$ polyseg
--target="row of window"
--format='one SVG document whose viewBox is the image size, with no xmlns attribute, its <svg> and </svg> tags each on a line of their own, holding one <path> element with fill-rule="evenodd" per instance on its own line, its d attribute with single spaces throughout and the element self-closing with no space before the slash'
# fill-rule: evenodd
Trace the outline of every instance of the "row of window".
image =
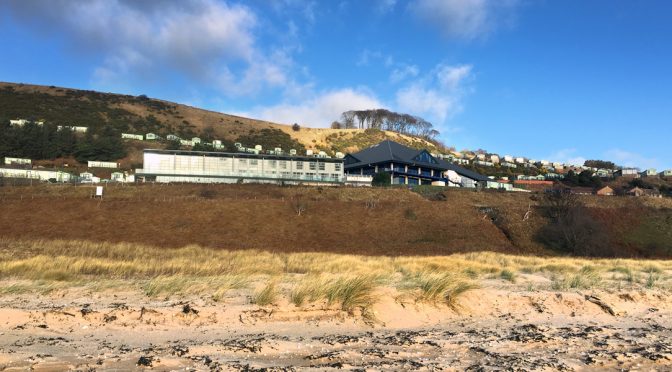
<svg viewBox="0 0 672 372">
<path fill-rule="evenodd" d="M 151 154 L 152 155 L 145 154 L 145 169 L 155 171 L 163 170 L 166 171 L 186 171 L 193 170 L 204 171 L 208 173 L 214 173 L 228 170 L 229 169 L 233 170 L 235 158 L 214 158 L 191 156 L 187 157 L 183 156 L 174 157 Z M 266 164 L 262 164 L 265 169 L 275 169 L 286 170 L 292 167 L 300 171 L 306 168 L 311 171 L 317 171 L 324 172 L 328 169 L 325 162 L 312 161 L 308 162 L 299 161 L 294 162 L 285 160 L 266 159 Z M 238 158 L 238 164 L 240 168 L 260 168 L 259 159 L 246 159 Z M 341 172 L 343 168 L 341 163 L 333 163 L 334 165 L 332 169 L 337 172 Z M 303 164 L 308 163 L 308 167 Z"/>
</svg>

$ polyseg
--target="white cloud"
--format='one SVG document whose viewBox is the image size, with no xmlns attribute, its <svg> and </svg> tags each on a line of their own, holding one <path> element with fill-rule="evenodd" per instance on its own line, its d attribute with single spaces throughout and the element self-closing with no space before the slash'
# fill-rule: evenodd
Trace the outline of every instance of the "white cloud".
<svg viewBox="0 0 672 372">
<path fill-rule="evenodd" d="M 278 86 L 287 83 L 291 63 L 286 55 L 277 58 L 277 53 L 264 50 L 255 43 L 255 31 L 259 22 L 252 10 L 242 5 L 229 5 L 225 2 L 216 0 L 148 1 L 120 0 L 93 0 L 87 1 L 53 0 L 47 2 L 36 0 L 11 0 L 6 4 L 17 19 L 31 20 L 41 28 L 49 32 L 64 32 L 77 49 L 102 55 L 104 63 L 94 69 L 94 79 L 99 85 L 113 84 L 122 79 L 160 79 L 165 73 L 175 73 L 201 82 L 226 81 L 228 87 L 232 84 L 240 84 L 245 87 L 239 91 L 251 93 L 264 86 Z M 223 89 L 227 94 L 233 90 Z"/>
<path fill-rule="evenodd" d="M 390 81 L 393 83 L 397 83 L 404 80 L 408 78 L 416 77 L 419 73 L 419 68 L 415 65 L 404 65 L 399 67 L 398 67 L 393 70 L 390 76 Z"/>
<path fill-rule="evenodd" d="M 500 21 L 500 17 L 507 17 L 507 13 L 517 5 L 518 0 L 417 0 L 409 5 L 410 11 L 420 19 L 430 23 L 441 30 L 444 35 L 448 37 L 470 40 L 486 35 L 496 27 Z"/>
<path fill-rule="evenodd" d="M 608 150 L 604 154 L 605 160 L 612 161 L 618 165 L 629 167 L 635 167 L 643 169 L 650 168 L 659 168 L 663 165 L 660 160 L 653 157 L 649 157 L 617 148 Z"/>
<path fill-rule="evenodd" d="M 339 90 L 329 91 L 304 100 L 300 103 L 290 103 L 277 105 L 269 107 L 261 107 L 253 110 L 250 115 L 266 120 L 288 124 L 295 123 L 310 127 L 328 127 L 334 120 L 338 120 L 343 112 L 350 110 L 357 110 L 381 108 L 385 107 L 376 97 L 369 92 L 361 89 L 344 88 Z"/>
<path fill-rule="evenodd" d="M 578 150 L 575 148 L 567 148 L 559 150 L 552 154 L 547 157 L 550 161 L 556 162 L 561 162 L 564 164 L 576 165 L 581 166 L 586 162 L 586 158 L 579 156 L 576 154 Z"/>
<path fill-rule="evenodd" d="M 472 65 L 460 65 L 454 66 L 439 64 L 427 75 L 398 90 L 396 94 L 396 102 L 399 110 L 415 115 L 424 116 L 440 128 L 445 125 L 447 119 L 462 110 L 462 99 L 469 90 L 465 83 L 472 76 Z"/>
</svg>

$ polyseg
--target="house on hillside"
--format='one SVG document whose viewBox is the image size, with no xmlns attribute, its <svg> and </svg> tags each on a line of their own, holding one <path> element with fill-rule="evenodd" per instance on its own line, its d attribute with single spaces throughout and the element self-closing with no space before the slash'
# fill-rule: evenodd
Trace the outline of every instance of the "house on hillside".
<svg viewBox="0 0 672 372">
<path fill-rule="evenodd" d="M 53 169 L 28 169 L 6 168 L 0 168 L 0 178 L 4 177 L 7 178 L 15 178 L 30 179 L 53 182 L 70 182 L 72 179 L 72 174 Z"/>
<path fill-rule="evenodd" d="M 145 136 L 146 140 L 157 140 L 162 139 L 157 134 L 153 133 L 147 133 Z"/>
<path fill-rule="evenodd" d="M 491 155 L 490 155 L 489 159 L 491 163 L 498 164 L 500 161 L 500 157 L 497 155 L 493 155 L 495 154 Z"/>
<path fill-rule="evenodd" d="M 659 174 L 660 177 L 672 177 L 672 169 L 668 169 L 661 172 Z"/>
<path fill-rule="evenodd" d="M 644 177 L 654 177 L 658 176 L 658 173 L 656 169 L 654 168 L 650 168 L 640 173 L 641 176 Z"/>
<path fill-rule="evenodd" d="M 610 177 L 611 173 L 606 169 L 598 169 L 594 172 L 594 176 L 600 177 L 601 178 L 605 178 Z"/>
<path fill-rule="evenodd" d="M 626 168 L 626 169 L 617 170 L 614 174 L 615 177 L 633 178 L 637 178 L 641 177 L 637 169 L 630 168 Z"/>
<path fill-rule="evenodd" d="M 613 188 L 612 188 L 609 186 L 605 186 L 596 191 L 596 195 L 601 196 L 612 196 L 615 194 Z"/>
<path fill-rule="evenodd" d="M 120 172 L 112 172 L 110 176 L 110 180 L 113 182 L 125 182 L 125 178 L 124 173 Z"/>
<path fill-rule="evenodd" d="M 492 162 L 479 160 L 475 160 L 474 163 L 476 165 L 484 166 L 488 167 L 492 167 L 494 164 Z"/>
<path fill-rule="evenodd" d="M 658 190 L 652 189 L 646 189 L 638 187 L 635 187 L 628 191 L 627 190 L 627 195 L 638 197 L 646 196 L 651 197 L 656 197 L 658 198 L 663 197 L 662 196 Z"/>
<path fill-rule="evenodd" d="M 137 140 L 141 141 L 144 140 L 144 136 L 143 135 L 139 135 L 126 133 L 122 133 L 121 136 L 122 139 L 128 139 Z"/>
<path fill-rule="evenodd" d="M 179 141 L 182 139 L 178 136 L 173 134 L 168 134 L 166 137 L 167 140 L 170 141 Z"/>
<path fill-rule="evenodd" d="M 57 128 L 58 131 L 63 130 L 69 130 L 76 133 L 85 133 L 88 131 L 88 127 L 78 126 L 62 126 L 61 125 L 57 126 Z"/>
<path fill-rule="evenodd" d="M 88 161 L 87 164 L 88 168 L 118 168 L 119 164 L 115 162 L 97 161 Z"/>
<path fill-rule="evenodd" d="M 390 182 L 394 184 L 417 185 L 429 185 L 435 182 L 442 182 L 449 186 L 458 187 L 486 187 L 489 178 L 441 159 L 434 158 L 427 150 L 421 150 L 410 148 L 393 141 L 386 140 L 382 142 L 356 153 L 346 155 L 344 159 L 345 170 L 346 174 L 361 175 L 373 175 L 383 172 L 390 173 Z"/>
<path fill-rule="evenodd" d="M 17 119 L 15 120 L 10 120 L 10 126 L 22 127 L 31 121 L 27 120 L 28 119 Z"/>
<path fill-rule="evenodd" d="M 4 165 L 8 165 L 30 166 L 32 164 L 32 160 L 27 158 L 21 158 L 5 157 L 4 160 Z"/>
<path fill-rule="evenodd" d="M 94 175 L 93 173 L 89 172 L 81 172 L 79 176 L 79 182 L 82 183 L 100 183 L 100 178 L 95 176 Z"/>
<path fill-rule="evenodd" d="M 571 194 L 580 195 L 593 195 L 595 191 L 594 190 L 593 188 L 587 187 L 573 187 L 569 189 L 569 190 Z"/>
</svg>

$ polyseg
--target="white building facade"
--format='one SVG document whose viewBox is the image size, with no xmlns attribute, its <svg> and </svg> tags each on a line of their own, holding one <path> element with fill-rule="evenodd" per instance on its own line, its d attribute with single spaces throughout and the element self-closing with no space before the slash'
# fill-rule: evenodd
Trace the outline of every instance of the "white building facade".
<svg viewBox="0 0 672 372">
<path fill-rule="evenodd" d="M 344 183 L 344 167 L 341 159 L 254 154 L 168 150 L 159 150 L 149 149 L 144 151 L 143 164 L 143 169 L 136 170 L 136 178 L 152 182 L 224 183 L 235 183 L 240 182 L 249 183 L 330 184 L 335 185 Z"/>
<path fill-rule="evenodd" d="M 4 168 L 0 168 L 0 176 L 8 178 L 21 178 L 38 180 L 43 181 L 66 182 L 70 182 L 74 180 L 74 177 L 69 173 L 57 170 L 48 170 L 22 169 Z"/>
</svg>

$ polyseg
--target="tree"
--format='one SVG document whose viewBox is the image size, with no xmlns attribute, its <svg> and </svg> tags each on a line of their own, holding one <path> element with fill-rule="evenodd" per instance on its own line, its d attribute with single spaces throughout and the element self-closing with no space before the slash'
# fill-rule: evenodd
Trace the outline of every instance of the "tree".
<svg viewBox="0 0 672 372">
<path fill-rule="evenodd" d="M 296 123 L 295 122 L 292 126 L 292 130 L 295 131 L 300 131 L 300 125 Z"/>
<path fill-rule="evenodd" d="M 537 234 L 538 240 L 553 249 L 577 255 L 588 256 L 612 256 L 613 252 L 609 239 L 609 235 L 603 225 L 593 218 L 589 211 L 575 195 L 560 189 L 555 189 L 545 195 L 540 206 L 550 221 L 547 225 L 541 228 Z"/>
<path fill-rule="evenodd" d="M 166 149 L 169 150 L 178 150 L 181 148 L 181 144 L 179 140 L 171 140 L 173 141 L 169 141 L 167 146 Z"/>
<path fill-rule="evenodd" d="M 397 113 L 384 109 L 374 109 L 370 110 L 352 110 L 341 113 L 341 120 L 339 124 L 346 129 L 352 128 L 385 130 L 394 131 L 400 133 L 418 136 L 430 141 L 433 141 L 440 133 L 435 129 L 431 123 L 419 117 L 406 114 Z"/>
<path fill-rule="evenodd" d="M 201 133 L 201 139 L 206 142 L 212 142 L 213 139 L 215 139 L 215 132 L 214 128 L 210 125 L 203 129 Z"/>
<path fill-rule="evenodd" d="M 391 185 L 391 182 L 390 173 L 386 172 L 377 172 L 373 177 L 372 182 L 372 186 L 375 186 L 386 187 Z"/>
<path fill-rule="evenodd" d="M 339 121 L 333 121 L 330 127 L 332 128 L 330 129 L 342 129 L 343 126 L 342 125 Z"/>
<path fill-rule="evenodd" d="M 611 161 L 597 160 L 587 160 L 584 162 L 584 166 L 602 169 L 616 169 L 616 165 L 612 162 Z"/>
</svg>

